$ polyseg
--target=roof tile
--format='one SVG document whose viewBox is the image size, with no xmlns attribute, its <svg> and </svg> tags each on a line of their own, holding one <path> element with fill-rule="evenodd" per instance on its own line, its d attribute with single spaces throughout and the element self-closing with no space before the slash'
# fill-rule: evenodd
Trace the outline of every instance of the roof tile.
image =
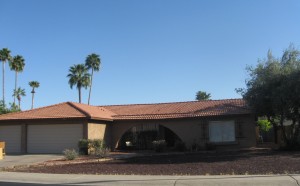
<svg viewBox="0 0 300 186">
<path fill-rule="evenodd" d="M 200 101 L 180 102 L 168 103 L 146 104 L 119 105 L 103 106 L 93 106 L 70 102 L 66 102 L 58 104 L 26 111 L 19 112 L 0 115 L 0 121 L 15 120 L 38 119 L 53 119 L 82 118 L 105 120 L 119 120 L 154 119 L 186 118 L 194 117 L 215 116 L 227 115 L 244 114 L 250 114 L 252 112 L 247 106 L 244 100 L 240 99 L 228 99 L 226 100 L 214 100 Z"/>
<path fill-rule="evenodd" d="M 101 106 L 117 114 L 112 116 L 114 120 L 140 119 L 160 119 L 179 118 L 192 117 L 215 116 L 225 115 L 246 114 L 250 114 L 251 110 L 247 107 L 246 102 L 242 99 L 227 99 L 223 100 L 209 100 L 201 101 L 179 102 L 169 103 L 147 104 L 122 105 Z"/>
</svg>

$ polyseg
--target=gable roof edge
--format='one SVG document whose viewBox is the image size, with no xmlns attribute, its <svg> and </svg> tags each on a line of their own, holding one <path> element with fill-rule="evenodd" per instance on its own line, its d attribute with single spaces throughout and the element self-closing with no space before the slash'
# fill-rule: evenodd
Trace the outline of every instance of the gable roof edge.
<svg viewBox="0 0 300 186">
<path fill-rule="evenodd" d="M 77 106 L 71 102 L 67 102 L 67 104 L 68 104 L 79 111 L 80 112 L 90 119 L 91 118 L 93 117 L 89 114 L 89 113 L 82 109 Z"/>
</svg>

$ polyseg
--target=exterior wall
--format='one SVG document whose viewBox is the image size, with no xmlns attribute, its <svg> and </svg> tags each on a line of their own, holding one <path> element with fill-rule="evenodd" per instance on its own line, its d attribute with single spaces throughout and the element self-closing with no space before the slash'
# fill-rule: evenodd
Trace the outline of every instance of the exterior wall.
<svg viewBox="0 0 300 186">
<path fill-rule="evenodd" d="M 95 121 L 91 121 L 93 122 L 89 122 L 87 126 L 87 139 L 103 139 L 106 145 L 110 147 L 111 145 L 111 134 L 110 125 L 103 122 L 99 123 Z"/>
<path fill-rule="evenodd" d="M 235 148 L 251 147 L 256 145 L 255 128 L 255 119 L 253 115 L 245 115 L 243 116 L 231 116 L 217 117 L 201 118 L 183 119 L 161 120 L 148 120 L 130 121 L 132 120 L 124 121 L 114 121 L 112 124 L 112 144 L 111 148 L 117 148 L 118 142 L 124 133 L 131 128 L 138 125 L 145 124 L 159 124 L 170 129 L 185 143 L 188 148 L 195 144 L 195 143 L 204 148 L 205 144 L 209 142 L 209 121 L 225 121 L 232 120 L 235 122 L 236 132 L 235 130 L 236 142 L 229 144 L 218 144 L 218 147 Z"/>
</svg>

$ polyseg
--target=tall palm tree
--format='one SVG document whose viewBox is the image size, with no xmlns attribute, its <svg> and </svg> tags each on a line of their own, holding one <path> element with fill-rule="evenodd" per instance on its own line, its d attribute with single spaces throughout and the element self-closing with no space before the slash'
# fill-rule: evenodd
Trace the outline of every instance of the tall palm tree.
<svg viewBox="0 0 300 186">
<path fill-rule="evenodd" d="M 2 85 L 3 97 L 3 103 L 5 106 L 5 64 L 6 62 L 11 60 L 10 50 L 6 48 L 2 48 L 4 49 L 0 50 L 0 61 L 2 61 L 2 73 L 3 71 L 2 75 L 3 87 Z"/>
<path fill-rule="evenodd" d="M 18 100 L 18 105 L 19 109 L 21 109 L 20 105 L 21 101 L 21 97 L 24 96 L 26 96 L 25 90 L 23 88 L 22 90 L 20 86 L 18 89 L 14 90 L 14 92 L 13 96 L 17 98 Z"/>
<path fill-rule="evenodd" d="M 15 71 L 15 88 L 14 90 L 18 89 L 17 88 L 18 73 L 23 71 L 25 66 L 25 61 L 23 57 L 19 55 L 18 55 L 14 57 L 13 57 L 10 63 L 9 62 L 10 68 L 11 70 Z M 16 98 L 15 96 L 14 99 L 14 103 L 15 105 Z"/>
<path fill-rule="evenodd" d="M 91 78 L 89 94 L 88 101 L 88 105 L 90 104 L 90 100 L 92 87 L 93 79 L 93 75 L 94 71 L 99 71 L 101 62 L 101 60 L 99 56 L 100 55 L 98 55 L 94 53 L 93 53 L 89 55 L 88 55 L 86 59 L 85 64 L 89 70 L 90 68 L 92 72 L 91 74 Z"/>
<path fill-rule="evenodd" d="M 35 88 L 38 88 L 40 84 L 38 81 L 31 81 L 30 80 L 29 85 L 32 89 L 31 94 L 32 92 L 32 104 L 31 109 L 33 109 L 34 105 L 34 100 Z"/>
<path fill-rule="evenodd" d="M 69 78 L 69 82 L 71 89 L 72 89 L 75 84 L 78 90 L 79 96 L 79 103 L 81 103 L 81 88 L 85 88 L 86 89 L 90 84 L 90 75 L 87 68 L 84 64 L 79 64 L 71 66 L 69 70 L 69 74 L 66 76 Z"/>
</svg>

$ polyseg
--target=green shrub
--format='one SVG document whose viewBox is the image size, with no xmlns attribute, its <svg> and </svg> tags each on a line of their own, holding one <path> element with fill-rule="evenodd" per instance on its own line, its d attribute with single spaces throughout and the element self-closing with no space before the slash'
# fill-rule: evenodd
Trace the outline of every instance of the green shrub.
<svg viewBox="0 0 300 186">
<path fill-rule="evenodd" d="M 81 148 L 88 148 L 89 144 L 89 140 L 87 139 L 80 139 L 78 142 L 78 147 Z"/>
<path fill-rule="evenodd" d="M 180 141 L 176 141 L 174 145 L 174 150 L 177 151 L 182 152 L 186 150 L 186 146 L 184 142 Z"/>
<path fill-rule="evenodd" d="M 98 148 L 104 148 L 105 145 L 103 140 L 101 139 L 92 139 L 94 140 L 90 140 L 90 147 L 95 149 Z"/>
<path fill-rule="evenodd" d="M 90 146 L 90 140 L 86 139 L 80 139 L 78 143 L 79 153 L 79 154 L 84 155 L 88 155 L 88 150 Z"/>
<path fill-rule="evenodd" d="M 260 130 L 263 131 L 268 132 L 272 127 L 271 122 L 266 119 L 260 119 L 262 120 L 258 120 L 257 123 L 259 127 Z"/>
<path fill-rule="evenodd" d="M 76 150 L 72 149 L 65 149 L 63 152 L 63 154 L 65 158 L 65 159 L 69 160 L 73 160 L 77 158 L 78 156 L 78 152 L 77 154 Z"/>
<path fill-rule="evenodd" d="M 166 150 L 166 148 L 167 144 L 165 140 L 157 140 L 152 142 L 154 150 L 156 151 L 154 152 L 162 152 Z"/>
</svg>

